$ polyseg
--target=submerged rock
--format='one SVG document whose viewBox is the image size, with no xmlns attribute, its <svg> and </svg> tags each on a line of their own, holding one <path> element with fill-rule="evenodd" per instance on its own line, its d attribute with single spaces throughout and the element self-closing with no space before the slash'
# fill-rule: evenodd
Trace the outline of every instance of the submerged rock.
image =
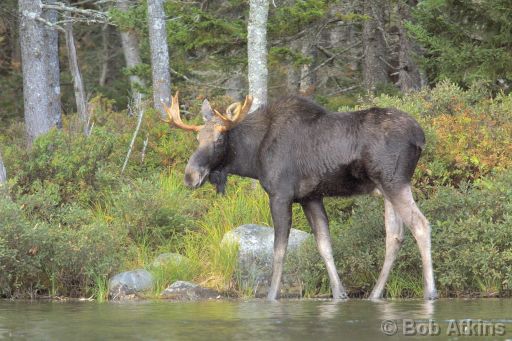
<svg viewBox="0 0 512 341">
<path fill-rule="evenodd" d="M 136 296 L 136 294 L 152 289 L 154 280 L 152 274 L 143 269 L 139 269 L 135 270 L 120 273 L 111 278 L 109 282 L 109 297 L 114 300 L 128 299 Z"/>
<path fill-rule="evenodd" d="M 164 290 L 160 295 L 164 298 L 179 300 L 191 300 L 214 299 L 221 298 L 220 292 L 206 288 L 205 288 L 193 283 L 185 281 L 176 281 Z"/>
<path fill-rule="evenodd" d="M 238 244 L 238 271 L 235 279 L 240 284 L 240 289 L 250 295 L 253 294 L 257 297 L 265 296 L 268 292 L 271 279 L 273 254 L 274 234 L 274 229 L 270 227 L 261 226 L 253 224 L 246 224 L 238 227 L 226 233 L 223 238 L 222 243 L 234 243 Z M 283 280 L 281 291 L 281 296 L 300 296 L 302 292 L 302 287 L 300 279 L 298 275 L 300 272 L 297 263 L 289 262 L 295 255 L 300 246 L 311 236 L 311 234 L 292 228 L 290 234 L 287 252 L 285 268 L 283 274 Z"/>
</svg>

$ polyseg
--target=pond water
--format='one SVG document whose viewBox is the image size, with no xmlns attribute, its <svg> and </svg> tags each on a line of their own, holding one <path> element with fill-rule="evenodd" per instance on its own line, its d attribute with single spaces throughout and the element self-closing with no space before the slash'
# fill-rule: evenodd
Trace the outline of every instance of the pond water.
<svg viewBox="0 0 512 341">
<path fill-rule="evenodd" d="M 145 301 L 120 303 L 0 301 L 0 339 L 59 340 L 104 340 L 108 339 L 131 340 L 328 340 L 397 340 L 414 338 L 420 340 L 512 340 L 512 299 L 487 299 L 455 300 L 443 299 L 432 302 L 413 300 L 368 301 L 354 299 L 344 302 L 336 302 L 328 300 L 284 300 L 274 303 L 261 300 L 241 301 L 174 302 L 166 301 Z"/>
</svg>

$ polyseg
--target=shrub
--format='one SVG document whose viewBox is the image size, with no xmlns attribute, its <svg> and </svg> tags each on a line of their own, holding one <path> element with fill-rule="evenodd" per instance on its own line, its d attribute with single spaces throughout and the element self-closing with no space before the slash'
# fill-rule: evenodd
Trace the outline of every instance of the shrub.
<svg viewBox="0 0 512 341">
<path fill-rule="evenodd" d="M 173 172 L 169 176 L 154 176 L 147 180 L 137 179 L 122 186 L 118 193 L 113 194 L 106 213 L 107 219 L 114 225 L 127 231 L 130 238 L 137 243 L 144 243 L 148 246 L 153 248 L 159 245 L 167 244 L 169 240 L 175 240 L 195 225 L 193 217 L 199 215 L 204 208 L 204 203 L 191 197 L 189 191 L 184 188 L 181 176 Z M 174 251 L 180 251 L 180 245 L 175 245 Z"/>
<path fill-rule="evenodd" d="M 40 277 L 43 276 L 39 258 L 33 255 L 46 243 L 39 237 L 39 233 L 42 233 L 42 238 L 46 237 L 46 226 L 38 226 L 32 227 L 24 217 L 20 207 L 4 196 L 0 196 L 0 296 L 16 296 L 26 292 L 35 293 L 40 287 Z"/>
<path fill-rule="evenodd" d="M 126 236 L 120 231 L 95 220 L 80 224 L 80 228 L 29 221 L 20 207 L 9 199 L 4 197 L 0 198 L 0 296 L 15 297 L 23 297 L 28 294 L 35 296 L 42 294 L 74 296 L 83 296 L 88 294 L 98 276 L 106 277 L 118 268 L 126 252 Z M 69 219 L 74 214 L 69 213 Z"/>
</svg>

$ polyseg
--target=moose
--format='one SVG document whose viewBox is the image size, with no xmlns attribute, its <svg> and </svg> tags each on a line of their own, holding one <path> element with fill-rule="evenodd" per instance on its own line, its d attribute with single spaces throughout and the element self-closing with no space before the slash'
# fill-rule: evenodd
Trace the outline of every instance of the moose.
<svg viewBox="0 0 512 341">
<path fill-rule="evenodd" d="M 170 107 L 164 106 L 169 118 L 166 122 L 179 128 L 198 133 L 199 146 L 190 158 L 185 170 L 185 184 L 191 188 L 198 188 L 208 180 L 215 185 L 218 192 L 224 192 L 228 174 L 233 174 L 258 180 L 269 197 L 271 213 L 275 231 L 272 274 L 268 300 L 276 300 L 279 296 L 283 267 L 292 219 L 292 203 L 300 203 L 313 232 L 319 252 L 327 268 L 333 299 L 348 299 L 347 294 L 338 275 L 334 262 L 327 217 L 323 202 L 324 196 L 348 196 L 378 192 L 384 197 L 386 242 L 385 260 L 376 284 L 368 298 L 373 299 L 381 298 L 390 272 L 404 237 L 404 223 L 408 226 L 416 241 L 421 255 L 424 281 L 424 295 L 427 300 L 437 298 L 432 267 L 430 224 L 415 204 L 411 188 L 411 179 L 425 144 L 424 132 L 416 121 L 409 115 L 396 109 L 384 108 L 374 108 L 351 112 L 330 112 L 307 98 L 296 96 L 287 96 L 260 108 L 248 115 L 253 97 L 247 96 L 244 101 L 230 105 L 224 114 L 212 109 L 208 101 L 204 100 L 201 110 L 204 122 L 201 126 L 185 124 L 181 118 L 177 91 Z"/>
</svg>

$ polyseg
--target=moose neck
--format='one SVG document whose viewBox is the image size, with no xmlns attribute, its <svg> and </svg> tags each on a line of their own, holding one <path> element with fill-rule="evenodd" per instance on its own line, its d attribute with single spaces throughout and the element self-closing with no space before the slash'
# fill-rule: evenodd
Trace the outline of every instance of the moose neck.
<svg viewBox="0 0 512 341">
<path fill-rule="evenodd" d="M 266 130 L 261 128 L 258 121 L 249 116 L 241 124 L 229 131 L 227 146 L 227 151 L 225 160 L 221 168 L 226 174 L 233 174 L 256 179 L 259 177 L 258 154 L 260 144 L 263 139 Z M 257 112 L 250 116 L 260 114 Z"/>
</svg>

